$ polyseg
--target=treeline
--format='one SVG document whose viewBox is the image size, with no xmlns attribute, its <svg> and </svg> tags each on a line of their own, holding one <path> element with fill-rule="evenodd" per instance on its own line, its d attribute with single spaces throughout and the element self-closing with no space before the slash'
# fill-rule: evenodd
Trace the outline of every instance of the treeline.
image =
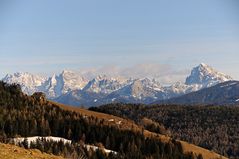
<svg viewBox="0 0 239 159">
<path fill-rule="evenodd" d="M 173 158 L 175 159 L 180 158 L 195 158 L 200 157 L 193 154 L 183 154 L 181 144 L 173 140 L 171 142 L 165 143 L 152 138 L 147 138 L 140 132 L 136 132 L 128 130 L 122 130 L 113 126 L 105 125 L 103 120 L 101 120 L 92 116 L 86 117 L 78 113 L 63 110 L 58 107 L 52 105 L 43 99 L 45 98 L 38 93 L 32 96 L 28 96 L 22 93 L 19 85 L 9 85 L 0 81 L 0 140 L 3 142 L 8 140 L 6 139 L 20 136 L 24 137 L 33 136 L 53 136 L 62 137 L 71 140 L 75 143 L 81 142 L 92 145 L 97 144 L 101 144 L 106 148 L 117 152 L 117 158 L 128 158 L 130 159 L 135 158 L 139 159 L 148 158 L 160 158 L 164 159 Z"/>
<path fill-rule="evenodd" d="M 239 158 L 239 106 L 188 106 L 166 105 L 154 105 L 126 104 L 110 104 L 96 108 L 89 108 L 92 110 L 111 114 L 122 117 L 131 119 L 139 123 L 145 117 L 157 122 L 165 127 L 169 133 L 166 133 L 175 139 L 183 140 L 216 152 L 225 156 L 232 158 Z M 153 129 L 149 129 L 152 131 Z"/>
</svg>

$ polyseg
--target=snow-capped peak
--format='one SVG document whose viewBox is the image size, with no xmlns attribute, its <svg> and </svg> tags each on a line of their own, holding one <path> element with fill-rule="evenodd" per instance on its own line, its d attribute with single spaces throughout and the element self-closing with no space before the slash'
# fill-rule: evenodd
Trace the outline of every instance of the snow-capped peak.
<svg viewBox="0 0 239 159">
<path fill-rule="evenodd" d="M 88 81 L 82 76 L 78 73 L 73 71 L 65 70 L 63 70 L 61 74 L 57 75 L 55 75 L 55 74 L 46 81 L 45 85 L 46 93 L 49 96 L 47 97 L 53 98 L 57 97 L 63 94 L 65 94 L 73 90 L 76 90 L 81 89 L 85 86 Z"/>
<path fill-rule="evenodd" d="M 27 73 L 16 73 L 12 75 L 6 75 L 2 80 L 8 83 L 17 83 L 21 85 L 24 92 L 28 94 L 31 94 L 35 92 L 44 92 L 49 99 L 55 100 L 67 104 L 82 105 L 89 106 L 100 104 L 105 104 L 112 101 L 123 102 L 150 103 L 157 100 L 167 99 L 199 90 L 203 88 L 212 86 L 232 79 L 231 77 L 217 71 L 206 64 L 202 63 L 192 69 L 191 74 L 187 78 L 185 83 L 176 83 L 169 86 L 161 86 L 159 82 L 154 79 L 149 78 L 133 79 L 134 78 L 111 77 L 104 75 L 95 75 L 93 79 L 88 80 L 83 76 L 80 73 L 69 70 L 63 70 L 62 73 L 47 78 Z"/>
<path fill-rule="evenodd" d="M 44 80 L 45 78 L 40 76 L 31 74 L 27 72 L 17 72 L 13 74 L 8 74 L 1 80 L 11 83 L 15 82 L 20 83 L 26 83 L 26 82 L 30 84 L 33 84 L 40 85 L 43 79 Z"/>
<path fill-rule="evenodd" d="M 211 67 L 209 66 L 208 65 L 204 63 L 200 63 L 199 66 L 202 67 Z"/>
<path fill-rule="evenodd" d="M 102 75 L 98 76 L 87 83 L 87 85 L 82 89 L 85 91 L 91 92 L 100 93 L 108 94 L 114 91 L 119 89 L 125 85 L 123 81 L 119 79 L 107 77 L 108 76 L 104 75 L 100 76 Z"/>
<path fill-rule="evenodd" d="M 79 74 L 75 72 L 67 70 L 65 70 L 60 74 L 58 75 L 54 74 L 50 77 L 48 78 L 35 75 L 25 72 L 19 72 L 12 74 L 7 74 L 2 80 L 7 83 L 15 83 L 20 84 L 23 91 L 24 92 L 31 95 L 35 92 L 39 92 L 37 91 L 44 92 L 47 96 L 49 98 L 55 98 L 70 91 L 74 90 L 81 89 L 85 86 L 88 81 L 83 77 Z"/>
<path fill-rule="evenodd" d="M 207 87 L 212 86 L 216 84 L 230 80 L 232 80 L 233 79 L 229 76 L 217 71 L 210 66 L 206 65 L 208 64 L 201 63 L 196 67 L 193 68 L 191 72 L 190 76 L 187 77 L 186 80 L 185 84 L 188 85 L 195 85 L 193 84 L 202 85 L 203 87 Z"/>
<path fill-rule="evenodd" d="M 135 79 L 130 81 L 126 86 L 121 89 L 118 90 L 113 93 L 114 96 L 111 96 L 112 99 L 117 98 L 115 99 L 122 98 L 128 99 L 132 98 L 132 99 L 137 101 L 137 100 L 141 101 L 153 99 L 153 98 L 156 99 L 160 96 L 164 90 L 164 88 L 155 80 L 154 79 L 152 80 L 148 78 L 144 78 L 142 79 Z"/>
<path fill-rule="evenodd" d="M 94 79 L 99 81 L 104 80 L 106 80 L 111 79 L 105 75 L 99 75 L 94 78 Z"/>
<path fill-rule="evenodd" d="M 22 89 L 25 93 L 30 94 L 34 93 L 37 87 L 39 87 L 43 84 L 46 79 L 45 77 L 40 76 L 31 74 L 27 72 L 19 72 L 12 74 L 8 74 L 1 80 L 7 83 L 16 83 L 21 85 Z"/>
</svg>

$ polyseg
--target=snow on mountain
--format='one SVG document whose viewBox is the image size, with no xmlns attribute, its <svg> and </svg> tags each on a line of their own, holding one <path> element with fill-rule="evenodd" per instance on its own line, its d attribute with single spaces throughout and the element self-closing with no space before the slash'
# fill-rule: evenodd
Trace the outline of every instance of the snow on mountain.
<svg viewBox="0 0 239 159">
<path fill-rule="evenodd" d="M 63 142 L 65 144 L 71 144 L 72 142 L 72 141 L 61 137 L 47 136 L 35 136 L 31 137 L 20 137 L 10 139 L 12 140 L 15 145 L 16 143 L 16 145 L 21 143 L 25 141 L 23 140 L 26 140 L 29 148 L 30 148 L 30 144 L 32 143 L 36 143 L 38 139 L 39 141 L 44 140 L 50 142 L 50 141 L 57 142 Z M 112 150 L 107 149 L 99 147 L 94 145 L 85 144 L 83 145 L 89 152 L 90 150 L 97 151 L 99 149 L 101 149 L 108 154 L 108 153 L 112 153 L 117 154 L 117 152 Z"/>
<path fill-rule="evenodd" d="M 100 100 L 99 101 L 99 102 L 104 103 L 118 102 L 133 103 L 149 103 L 154 100 L 164 98 L 164 89 L 157 81 L 153 79 L 153 80 L 146 78 L 142 79 L 136 79 L 131 81 L 126 85 L 120 89 L 115 91 L 108 95 L 104 98 Z"/>
<path fill-rule="evenodd" d="M 71 71 L 68 71 L 64 70 L 60 76 L 60 77 L 62 80 L 64 84 L 63 87 L 63 94 L 68 92 L 69 90 L 82 89 L 88 82 L 88 80 L 81 75 Z"/>
<path fill-rule="evenodd" d="M 71 71 L 68 71 L 64 70 L 61 74 L 57 75 L 54 74 L 53 76 L 48 78 L 35 75 L 28 73 L 15 73 L 12 75 L 6 75 L 2 80 L 7 83 L 16 83 L 21 85 L 23 92 L 24 92 L 30 95 L 34 93 L 35 92 L 44 92 L 47 96 L 49 98 L 55 98 L 60 96 L 71 91 L 81 89 L 85 86 L 88 81 L 83 77 L 79 74 Z"/>
<path fill-rule="evenodd" d="M 105 76 L 98 76 L 90 81 L 88 83 L 83 89 L 83 91 L 91 92 L 100 93 L 108 94 L 121 88 L 126 85 L 127 81 L 125 81 L 115 78 L 110 78 L 104 75 Z"/>
<path fill-rule="evenodd" d="M 47 78 L 27 73 L 16 73 L 12 75 L 8 75 L 2 79 L 8 83 L 19 83 L 22 87 L 23 91 L 28 94 L 31 94 L 37 91 L 44 92 L 47 96 L 49 98 L 61 103 L 78 106 L 82 105 L 87 106 L 97 106 L 103 104 L 114 102 L 139 103 L 151 103 L 155 101 L 168 99 L 197 91 L 203 88 L 207 88 L 226 81 L 233 80 L 230 76 L 226 75 L 215 70 L 211 67 L 203 63 L 192 69 L 191 74 L 186 79 L 185 83 L 178 82 L 169 86 L 161 86 L 160 83 L 153 79 L 143 78 L 145 79 L 124 79 L 104 76 L 98 76 L 88 81 L 88 80 L 78 73 L 64 70 L 61 74 Z"/>
<path fill-rule="evenodd" d="M 176 83 L 170 86 L 166 87 L 165 88 L 166 96 L 165 94 L 166 98 L 163 99 L 168 99 L 174 97 L 186 94 L 192 92 L 196 91 L 202 88 L 202 85 L 195 84 L 193 85 L 187 85 L 183 83 L 179 82 L 176 82 Z"/>
<path fill-rule="evenodd" d="M 143 79 L 137 79 L 133 81 L 133 82 L 119 90 L 114 93 L 115 94 L 117 94 L 121 96 L 130 96 L 134 98 L 141 99 L 147 97 L 154 97 L 158 92 L 162 91 L 163 88 L 161 87 L 159 83 L 154 80 L 151 80 L 147 78 Z"/>
<path fill-rule="evenodd" d="M 75 90 L 65 94 L 55 99 L 58 102 L 71 105 L 78 106 L 95 106 L 107 103 L 110 103 L 103 100 L 101 99 L 103 99 L 108 95 L 124 87 L 132 81 L 119 78 L 114 78 L 103 75 L 104 76 L 98 76 L 94 78 L 87 83 L 83 89 L 79 90 Z"/>
<path fill-rule="evenodd" d="M 220 83 L 214 86 L 199 90 L 195 92 L 192 92 L 175 98 L 167 99 L 169 100 L 157 101 L 154 103 L 174 104 L 189 105 L 193 105 L 197 104 L 202 105 L 208 104 L 225 105 L 231 105 L 238 104 L 239 102 L 239 81 L 225 81 L 227 82 Z"/>
<path fill-rule="evenodd" d="M 93 106 L 97 106 L 103 104 L 105 103 L 99 103 L 100 99 L 104 98 L 106 95 L 106 94 L 99 92 L 94 92 L 79 90 L 73 90 L 54 99 L 57 102 L 74 106 L 87 106 L 85 107 Z"/>
<path fill-rule="evenodd" d="M 168 87 L 165 87 L 167 95 L 166 94 L 167 98 L 165 99 L 171 99 L 169 98 L 175 97 L 193 92 L 200 90 L 200 89 L 210 87 L 215 85 L 219 83 L 223 83 L 223 82 L 232 80 L 233 79 L 229 76 L 217 71 L 211 67 L 203 63 L 200 64 L 192 69 L 191 73 L 186 79 L 185 83 L 178 82 Z"/>
<path fill-rule="evenodd" d="M 71 140 L 70 140 L 63 138 L 59 137 L 47 136 L 42 137 L 40 136 L 35 136 L 31 137 L 20 137 L 12 138 L 14 144 L 19 144 L 23 142 L 23 141 L 27 139 L 28 147 L 30 147 L 31 142 L 36 143 L 38 139 L 39 140 L 41 141 L 43 139 L 47 141 L 51 141 L 58 142 L 62 141 L 65 144 L 71 144 Z"/>
<path fill-rule="evenodd" d="M 209 87 L 214 85 L 220 83 L 231 80 L 233 79 L 229 76 L 217 71 L 211 67 L 203 63 L 200 64 L 200 65 L 192 69 L 194 70 L 191 71 L 191 75 L 186 78 L 186 80 L 185 84 L 188 85 L 193 85 L 195 84 L 202 85 L 202 87 Z"/>
<path fill-rule="evenodd" d="M 46 79 L 45 77 L 40 77 L 42 76 L 35 75 L 28 73 L 17 72 L 12 75 L 11 74 L 7 74 L 2 80 L 3 81 L 11 84 L 16 83 L 21 85 L 23 91 L 28 94 L 32 94 L 37 91 L 40 90 L 42 90 L 42 86 Z"/>
<path fill-rule="evenodd" d="M 67 93 L 71 91 L 81 89 L 85 86 L 88 81 L 83 77 L 75 72 L 69 71 L 64 70 L 61 74 L 57 75 L 54 75 L 47 80 L 44 84 L 45 91 L 44 91 L 49 98 L 55 98 Z"/>
</svg>

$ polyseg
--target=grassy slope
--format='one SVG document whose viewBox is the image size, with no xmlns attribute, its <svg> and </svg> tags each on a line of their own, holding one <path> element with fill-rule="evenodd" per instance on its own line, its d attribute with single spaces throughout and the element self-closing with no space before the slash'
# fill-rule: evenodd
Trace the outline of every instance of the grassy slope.
<svg viewBox="0 0 239 159">
<path fill-rule="evenodd" d="M 133 121 L 124 119 L 122 118 L 107 114 L 96 112 L 95 112 L 80 108 L 71 106 L 68 106 L 61 104 L 53 102 L 49 102 L 53 105 L 57 106 L 65 110 L 78 112 L 79 113 L 86 116 L 92 116 L 108 121 L 107 126 L 108 125 L 112 125 L 117 127 L 121 129 L 127 130 L 142 131 L 142 127 L 139 126 L 134 123 Z M 193 152 L 198 155 L 198 154 L 202 154 L 203 158 L 206 159 L 220 159 L 218 158 L 226 159 L 226 157 L 220 156 L 220 155 L 216 153 L 205 149 L 188 143 L 183 141 L 179 141 L 182 145 L 184 154 Z M 144 130 L 144 135 L 147 137 L 151 137 L 156 138 L 164 142 L 166 142 L 170 140 L 170 139 L 171 138 L 164 135 L 160 135 L 155 133 L 149 132 L 151 131 Z M 120 120 L 121 122 L 121 124 L 117 124 Z M 114 121 L 110 121 L 108 120 L 114 119 Z"/>
<path fill-rule="evenodd" d="M 4 144 L 0 143 L 0 158 L 3 159 L 63 159 L 62 157 L 58 156 L 56 156 L 40 152 L 39 150 L 33 149 L 28 149 L 28 150 L 17 146 L 8 144 Z"/>
</svg>

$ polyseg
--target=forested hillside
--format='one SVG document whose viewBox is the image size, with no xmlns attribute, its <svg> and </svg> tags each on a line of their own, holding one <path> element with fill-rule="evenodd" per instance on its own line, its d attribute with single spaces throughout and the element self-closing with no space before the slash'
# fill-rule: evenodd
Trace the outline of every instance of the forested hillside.
<svg viewBox="0 0 239 159">
<path fill-rule="evenodd" d="M 36 93 L 32 96 L 28 96 L 22 93 L 19 85 L 9 85 L 0 81 L 0 141 L 7 142 L 11 138 L 19 136 L 25 137 L 32 136 L 57 136 L 72 140 L 75 143 L 82 143 L 94 145 L 101 145 L 106 148 L 117 152 L 117 154 L 113 154 L 107 155 L 103 153 L 99 153 L 96 155 L 92 153 L 87 154 L 87 158 L 155 158 L 200 158 L 203 156 L 190 153 L 186 154 L 182 152 L 182 145 L 177 140 L 171 140 L 164 142 L 152 137 L 146 137 L 143 132 L 116 128 L 118 127 L 105 124 L 106 121 L 102 120 L 93 116 L 85 116 L 77 112 L 64 110 L 46 101 L 44 95 L 40 93 Z M 46 144 L 48 148 L 42 144 L 42 151 L 50 152 L 54 154 L 53 148 L 48 149 L 50 144 Z M 63 152 L 61 148 L 58 152 Z M 64 151 L 71 150 L 66 148 Z M 57 149 L 57 146 L 53 147 Z M 63 153 L 59 155 L 65 155 Z"/>
<path fill-rule="evenodd" d="M 208 149 L 216 152 L 225 156 L 229 156 L 231 158 L 239 158 L 239 136 L 238 138 L 239 130 L 239 106 L 187 106 L 165 105 L 151 105 L 151 106 L 132 104 L 110 104 L 96 108 L 90 108 L 93 110 L 111 114 L 122 117 L 131 119 L 136 121 L 137 123 L 142 124 L 142 119 L 148 118 L 152 120 L 151 123 L 156 122 L 157 124 L 154 123 L 150 125 L 148 124 L 146 128 L 152 131 L 159 132 L 167 134 L 176 139 L 183 140 Z"/>
</svg>

